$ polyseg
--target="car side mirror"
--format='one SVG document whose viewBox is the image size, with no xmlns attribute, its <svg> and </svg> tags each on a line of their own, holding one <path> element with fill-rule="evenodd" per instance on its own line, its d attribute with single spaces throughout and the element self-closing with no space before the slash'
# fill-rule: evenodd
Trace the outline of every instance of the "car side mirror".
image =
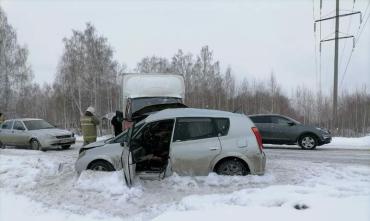
<svg viewBox="0 0 370 221">
<path fill-rule="evenodd" d="M 293 122 L 288 122 L 289 127 L 290 126 L 294 126 L 296 124 Z"/>
</svg>

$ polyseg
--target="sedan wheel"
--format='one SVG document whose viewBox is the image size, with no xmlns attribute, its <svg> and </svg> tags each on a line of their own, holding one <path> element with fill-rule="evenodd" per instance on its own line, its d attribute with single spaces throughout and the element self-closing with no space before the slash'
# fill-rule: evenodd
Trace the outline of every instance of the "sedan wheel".
<svg viewBox="0 0 370 221">
<path fill-rule="evenodd" d="M 72 145 L 65 145 L 61 146 L 63 150 L 69 149 L 71 146 Z"/>
<path fill-rule="evenodd" d="M 0 140 L 0 149 L 4 149 L 5 147 L 5 146 Z"/>
<path fill-rule="evenodd" d="M 317 141 L 316 140 L 313 136 L 307 135 L 303 136 L 299 141 L 299 145 L 300 145 L 302 149 L 315 149 L 317 145 Z"/>
<path fill-rule="evenodd" d="M 115 171 L 114 167 L 109 163 L 105 161 L 97 161 L 90 164 L 88 169 L 98 171 Z"/>
<path fill-rule="evenodd" d="M 232 160 L 227 160 L 223 162 L 217 167 L 216 172 L 217 174 L 221 175 L 238 176 L 247 175 L 248 172 L 246 167 L 245 166 L 240 160 L 236 159 L 230 159 Z"/>
<path fill-rule="evenodd" d="M 40 144 L 36 139 L 32 139 L 30 143 L 31 144 L 31 148 L 34 150 L 41 150 L 40 145 Z"/>
</svg>

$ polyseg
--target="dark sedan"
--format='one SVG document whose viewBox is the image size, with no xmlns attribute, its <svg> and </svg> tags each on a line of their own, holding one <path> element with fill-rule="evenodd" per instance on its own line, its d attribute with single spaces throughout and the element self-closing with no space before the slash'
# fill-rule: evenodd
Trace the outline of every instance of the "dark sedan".
<svg viewBox="0 0 370 221">
<path fill-rule="evenodd" d="M 262 136 L 263 143 L 268 144 L 285 144 L 292 145 L 297 144 L 303 149 L 314 149 L 318 146 L 332 142 L 331 141 L 331 136 L 330 132 L 326 129 L 321 128 L 312 126 L 305 125 L 291 118 L 285 116 L 279 115 L 272 114 L 268 115 L 251 115 L 249 116 L 259 130 Z"/>
</svg>

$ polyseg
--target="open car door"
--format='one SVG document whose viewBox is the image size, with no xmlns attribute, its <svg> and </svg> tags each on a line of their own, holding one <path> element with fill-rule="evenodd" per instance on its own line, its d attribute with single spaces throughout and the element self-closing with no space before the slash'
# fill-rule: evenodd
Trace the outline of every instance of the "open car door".
<svg viewBox="0 0 370 221">
<path fill-rule="evenodd" d="M 136 164 L 133 162 L 132 153 L 130 150 L 130 149 L 126 142 L 125 141 L 123 148 L 121 159 L 123 171 L 127 186 L 130 187 L 132 186 L 134 181 L 135 175 Z"/>
</svg>

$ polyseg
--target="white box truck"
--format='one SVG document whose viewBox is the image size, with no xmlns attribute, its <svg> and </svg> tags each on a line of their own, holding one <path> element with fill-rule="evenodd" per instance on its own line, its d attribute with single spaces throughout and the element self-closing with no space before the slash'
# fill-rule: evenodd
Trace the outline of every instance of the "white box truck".
<svg viewBox="0 0 370 221">
<path fill-rule="evenodd" d="M 130 127 L 134 121 L 138 121 L 145 117 L 147 114 L 168 108 L 173 108 L 186 107 L 183 103 L 185 95 L 185 85 L 183 76 L 175 74 L 149 73 L 131 73 L 129 74 L 124 74 L 122 79 L 123 103 L 124 129 Z"/>
</svg>

